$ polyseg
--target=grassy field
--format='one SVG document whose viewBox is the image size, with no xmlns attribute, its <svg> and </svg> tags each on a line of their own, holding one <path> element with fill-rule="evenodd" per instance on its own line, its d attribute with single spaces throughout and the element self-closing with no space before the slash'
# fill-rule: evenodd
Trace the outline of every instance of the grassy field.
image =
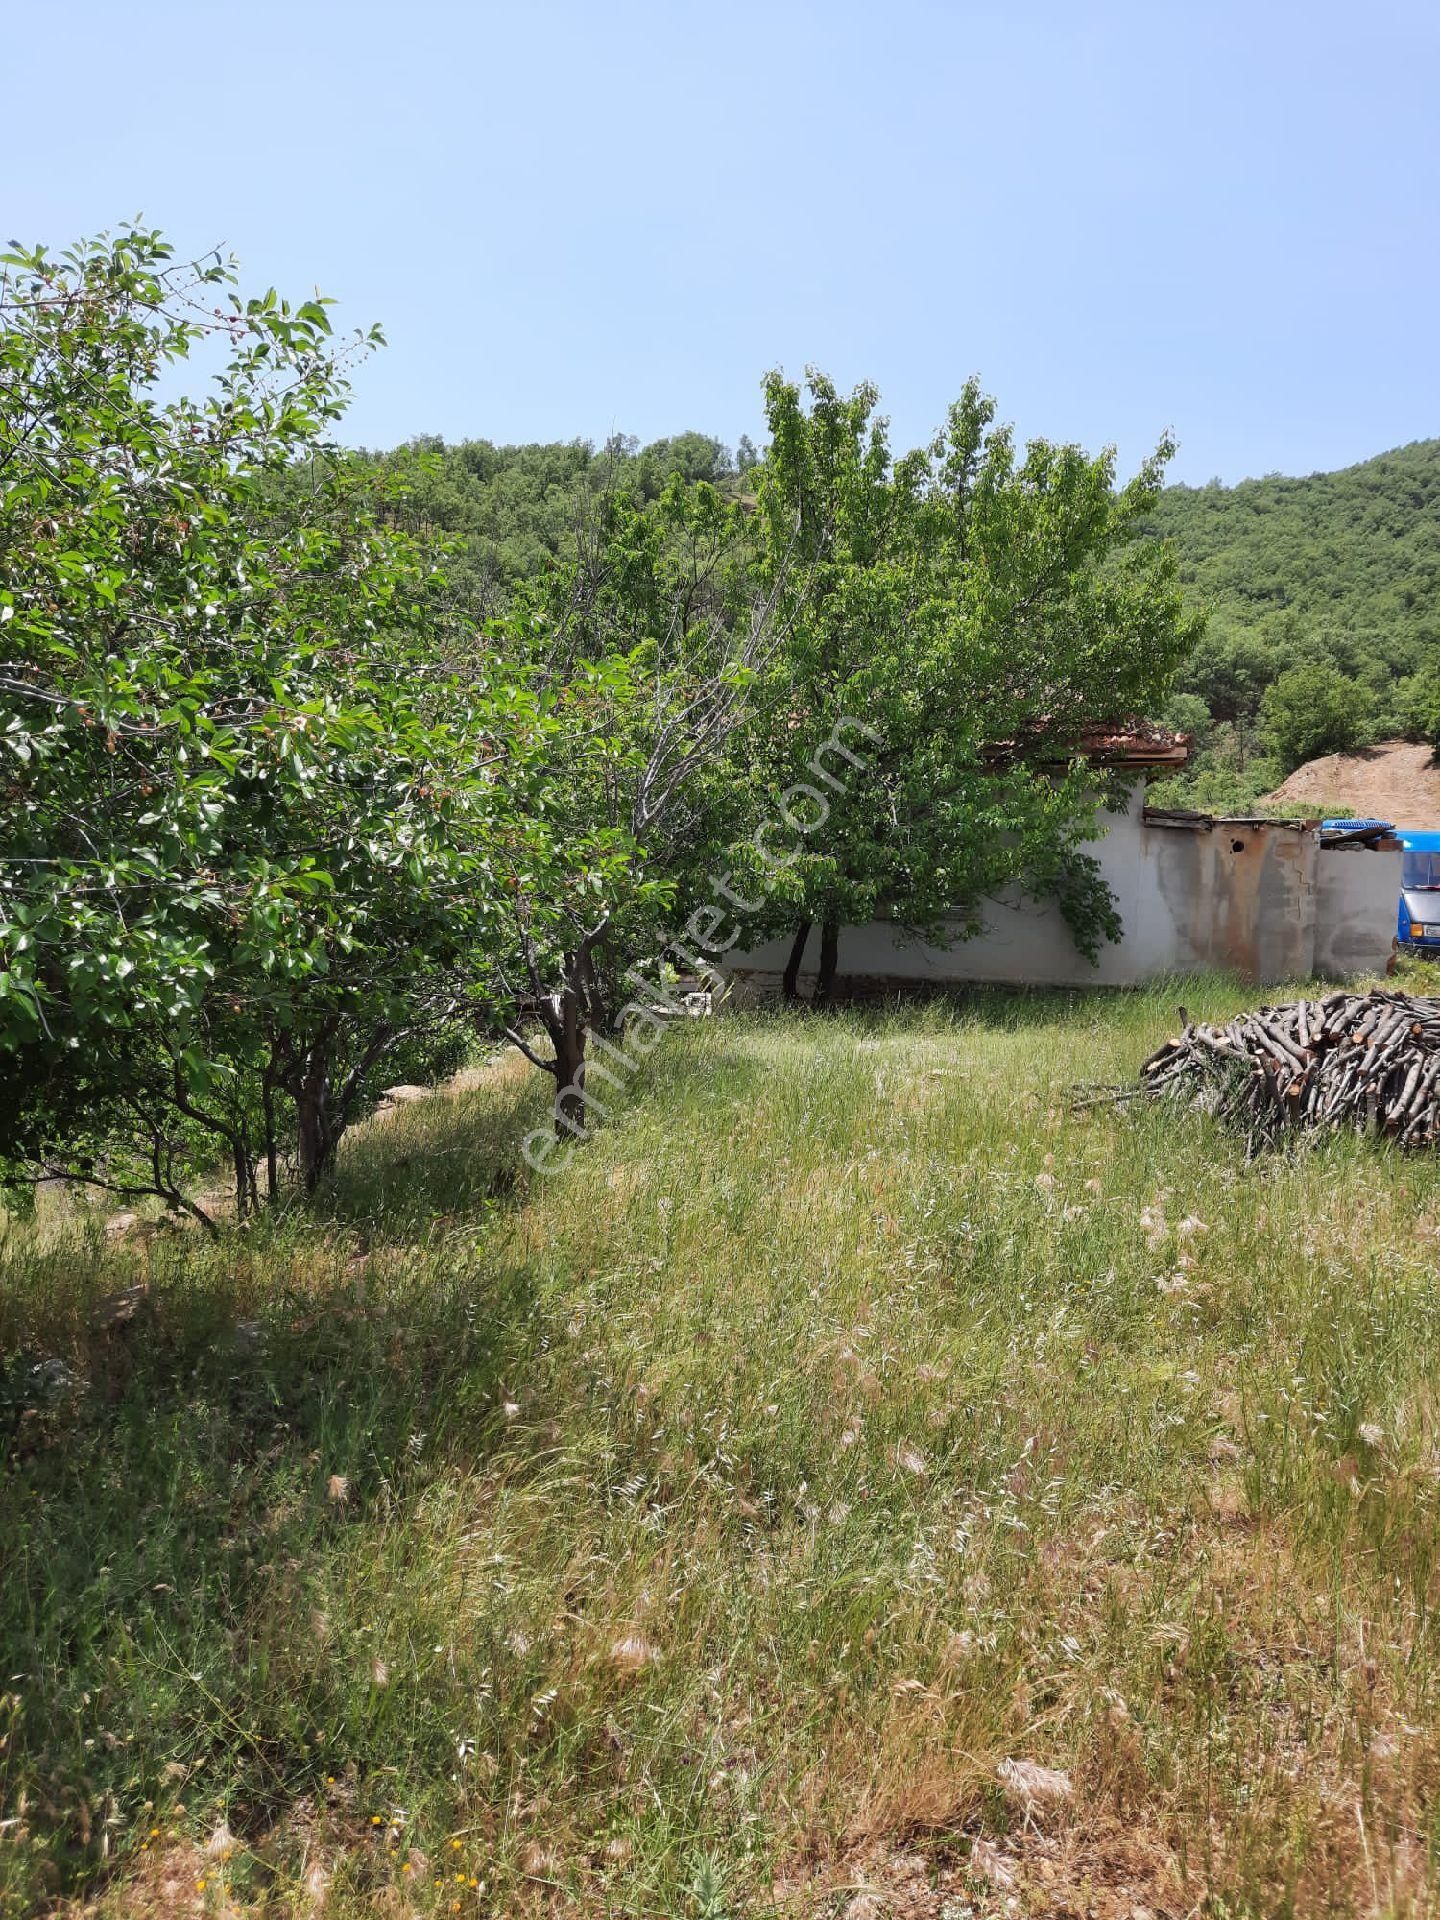
<svg viewBox="0 0 1440 1920">
<path fill-rule="evenodd" d="M 189 1233 L 107 1247 L 96 1223 L 12 1228 L 0 1243 L 0 1821 L 0 1913 L 500 1914 L 1229 1916 L 1428 1913 L 1440 1875 L 1440 1425 L 1440 1169 L 1352 1139 L 1252 1164 L 1204 1119 L 1152 1108 L 1070 1110 L 1074 1082 L 1128 1079 L 1186 1002 L 1197 1015 L 1241 1004 L 1237 989 L 1190 981 L 1147 997 L 988 997 L 885 1017 L 736 1017 L 675 1030 L 598 1140 L 553 1180 L 516 1175 L 515 1141 L 541 1108 L 534 1077 L 504 1062 L 475 1091 L 408 1109 L 354 1138 L 321 1209 L 209 1247 Z M 134 1318 L 97 1327 L 95 1303 L 146 1280 Z M 1013 1759 L 1061 1771 L 1030 1799 L 998 1769 Z"/>
</svg>

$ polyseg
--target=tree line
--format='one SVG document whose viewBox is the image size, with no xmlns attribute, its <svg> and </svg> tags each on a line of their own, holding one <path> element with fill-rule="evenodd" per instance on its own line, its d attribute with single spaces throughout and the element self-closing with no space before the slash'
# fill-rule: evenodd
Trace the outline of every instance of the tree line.
<svg viewBox="0 0 1440 1920">
<path fill-rule="evenodd" d="M 0 1174 L 15 1189 L 62 1177 L 207 1217 L 195 1186 L 218 1163 L 228 1168 L 241 1218 L 326 1178 L 345 1132 L 392 1080 L 438 1074 L 479 1038 L 509 1038 L 552 1078 L 557 1133 L 584 1135 L 586 1061 L 701 944 L 708 953 L 821 927 L 820 1001 L 833 991 L 838 927 L 883 917 L 933 938 L 964 937 L 987 895 L 1011 881 L 1061 901 L 1079 944 L 1091 952 L 1119 926 L 1094 859 L 1096 781 L 1077 749 L 1087 724 L 1153 709 L 1197 637 L 1169 549 L 1151 533 L 1169 444 L 1117 486 L 1112 455 L 1037 440 L 1021 450 L 972 380 L 929 445 L 896 453 L 874 389 L 768 376 L 764 454 L 688 435 L 652 448 L 449 449 L 425 442 L 384 457 L 343 449 L 336 437 L 354 369 L 380 335 L 336 339 L 327 303 L 241 293 L 231 261 L 178 262 L 161 233 L 136 228 L 52 252 L 14 248 L 0 278 L 0 1008 Z M 838 721 L 864 728 L 863 773 L 816 784 Z M 168 398 L 199 349 L 222 368 L 195 396 Z M 777 807 L 805 826 L 781 855 L 766 832 Z"/>
</svg>

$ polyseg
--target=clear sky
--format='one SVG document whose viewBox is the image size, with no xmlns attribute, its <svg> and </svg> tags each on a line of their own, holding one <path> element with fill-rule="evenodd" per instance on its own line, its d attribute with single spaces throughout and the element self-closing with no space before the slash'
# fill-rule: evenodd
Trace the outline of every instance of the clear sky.
<svg viewBox="0 0 1440 1920">
<path fill-rule="evenodd" d="M 343 321 L 384 323 L 391 346 L 359 371 L 347 437 L 378 446 L 421 432 L 511 440 L 701 431 L 760 437 L 759 376 L 816 362 L 843 383 L 874 379 L 903 445 L 925 437 L 973 370 L 1022 432 L 1117 445 L 1127 471 L 1167 425 L 1182 442 L 1173 474 L 1191 481 L 1338 466 L 1440 429 L 1440 7 L 1432 0 L 1152 0 L 1145 5 L 1092 0 L 840 0 L 654 4 L 332 0 L 12 2 L 5 12 L 0 224 L 5 236 L 59 244 L 141 212 L 189 252 L 219 242 L 239 253 L 250 283 L 337 296 Z"/>
</svg>

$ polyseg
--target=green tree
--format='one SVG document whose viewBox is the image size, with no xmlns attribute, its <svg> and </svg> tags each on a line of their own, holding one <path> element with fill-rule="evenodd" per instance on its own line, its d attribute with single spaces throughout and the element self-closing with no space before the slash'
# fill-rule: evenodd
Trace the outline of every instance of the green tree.
<svg viewBox="0 0 1440 1920">
<path fill-rule="evenodd" d="M 1085 951 L 1119 928 L 1086 841 L 1098 833 L 1095 777 L 1076 752 L 1086 727 L 1152 707 L 1197 633 L 1183 609 L 1171 554 L 1138 532 L 1157 495 L 1168 443 L 1118 492 L 1111 456 L 1035 441 L 1021 457 L 973 380 L 932 446 L 894 459 L 873 387 L 843 397 L 822 374 L 810 373 L 806 406 L 798 387 L 773 374 L 765 388 L 772 443 L 758 480 L 765 567 L 802 562 L 784 607 L 788 644 L 774 663 L 766 698 L 772 720 L 756 759 L 761 780 L 811 816 L 801 843 L 780 863 L 739 848 L 772 926 L 795 929 L 786 990 L 792 994 L 812 922 L 822 928 L 817 1001 L 832 991 L 840 926 L 885 919 L 942 940 L 978 930 L 982 898 L 1010 882 L 1059 899 Z M 862 721 L 872 737 L 863 774 L 844 781 L 816 774 L 839 720 Z"/>
<path fill-rule="evenodd" d="M 161 235 L 130 229 L 53 258 L 42 249 L 7 255 L 0 287 L 0 758 L 7 804 L 0 829 L 0 1035 L 10 1063 L 0 1104 L 0 1154 L 20 1176 L 60 1172 L 185 1206 L 185 1172 L 224 1149 L 242 1211 L 259 1200 L 257 1165 L 274 1194 L 281 1150 L 291 1146 L 311 1187 L 393 1053 L 463 1015 L 518 874 L 544 865 L 550 846 L 531 800 L 543 784 L 553 725 L 526 684 L 493 661 L 478 676 L 445 639 L 443 584 L 427 547 L 375 517 L 371 477 L 328 443 L 348 390 L 323 303 L 239 298 L 226 262 L 176 265 Z M 206 399 L 163 400 L 159 376 L 208 337 L 229 356 Z"/>
<path fill-rule="evenodd" d="M 555 862 L 546 876 L 516 890 L 512 951 L 519 957 L 505 977 L 512 1007 L 538 1018 L 550 1051 L 539 1052 L 515 1020 L 509 1037 L 555 1081 L 557 1132 L 581 1133 L 585 1129 L 587 1059 L 592 1035 L 616 1028 L 633 968 L 662 957 L 679 907 L 752 798 L 727 769 L 727 747 L 747 718 L 755 678 L 779 646 L 775 596 L 753 578 L 752 533 L 744 511 L 709 483 L 674 477 L 653 501 L 639 487 L 611 489 L 582 499 L 573 558 L 520 593 L 502 642 L 528 661 L 528 672 L 561 730 L 545 801 L 547 825 L 570 864 Z"/>
<path fill-rule="evenodd" d="M 1400 730 L 1410 737 L 1424 740 L 1440 751 L 1440 660 L 1432 650 L 1418 671 L 1398 685 L 1394 697 L 1395 719 Z"/>
<path fill-rule="evenodd" d="M 1260 707 L 1263 734 L 1285 774 L 1318 755 L 1354 750 L 1370 743 L 1373 738 L 1373 703 L 1368 691 L 1354 679 L 1326 664 L 1310 663 L 1289 668 L 1266 690 Z"/>
</svg>

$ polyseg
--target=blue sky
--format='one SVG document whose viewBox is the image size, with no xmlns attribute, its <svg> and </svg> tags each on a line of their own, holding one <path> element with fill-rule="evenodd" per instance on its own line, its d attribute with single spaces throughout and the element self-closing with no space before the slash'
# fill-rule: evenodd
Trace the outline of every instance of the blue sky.
<svg viewBox="0 0 1440 1920">
<path fill-rule="evenodd" d="M 1440 8 L 1413 0 L 1169 4 L 925 3 L 511 4 L 342 0 L 24 5 L 8 15 L 0 224 L 6 236 L 59 243 L 141 212 L 189 251 L 219 242 L 241 254 L 247 282 L 337 296 L 343 321 L 384 323 L 391 346 L 359 371 L 347 438 L 385 445 L 422 431 L 505 440 L 700 430 L 759 437 L 761 372 L 818 363 L 840 381 L 876 380 L 901 444 L 925 437 L 973 370 L 1022 432 L 1117 445 L 1127 471 L 1168 425 L 1182 443 L 1172 474 L 1191 481 L 1337 466 L 1440 429 Z"/>
</svg>

